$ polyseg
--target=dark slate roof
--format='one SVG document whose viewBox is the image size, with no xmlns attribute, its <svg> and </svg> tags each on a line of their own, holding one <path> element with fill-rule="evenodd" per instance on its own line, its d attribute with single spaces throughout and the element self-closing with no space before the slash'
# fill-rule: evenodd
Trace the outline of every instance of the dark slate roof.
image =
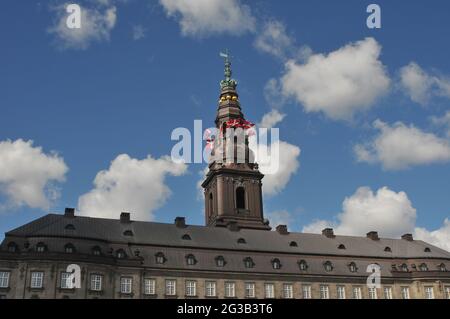
<svg viewBox="0 0 450 319">
<path fill-rule="evenodd" d="M 63 215 L 49 214 L 6 233 L 6 237 L 24 237 L 68 237 L 119 244 L 134 244 L 156 246 L 169 246 L 187 248 L 264 252 L 346 256 L 400 258 L 439 258 L 450 259 L 450 253 L 446 251 L 419 240 L 409 241 L 402 239 L 391 239 L 381 238 L 376 241 L 365 237 L 347 236 L 337 236 L 330 238 L 320 234 L 294 233 L 283 235 L 275 231 L 243 229 L 233 231 L 226 228 L 188 225 L 184 228 L 178 227 L 174 224 L 152 222 L 132 221 L 128 223 L 123 223 L 118 220 L 76 216 L 71 218 Z M 72 224 L 76 230 L 66 230 L 67 224 Z M 134 236 L 124 236 L 126 230 L 131 230 Z M 237 243 L 239 238 L 245 238 L 246 244 Z M 184 234 L 189 234 L 191 240 L 182 239 Z M 297 243 L 297 247 L 289 246 L 292 241 Z M 337 249 L 340 244 L 344 245 L 347 249 Z M 390 247 L 392 252 L 385 252 L 385 247 Z M 424 252 L 427 247 L 432 251 Z"/>
</svg>

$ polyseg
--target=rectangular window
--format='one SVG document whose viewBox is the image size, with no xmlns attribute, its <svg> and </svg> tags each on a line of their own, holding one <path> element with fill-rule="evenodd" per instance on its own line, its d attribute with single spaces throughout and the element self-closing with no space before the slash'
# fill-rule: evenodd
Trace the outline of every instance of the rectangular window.
<svg viewBox="0 0 450 319">
<path fill-rule="evenodd" d="M 91 274 L 90 279 L 90 289 L 93 291 L 101 291 L 102 289 L 102 279 L 103 279 L 102 275 L 96 274 Z"/>
<path fill-rule="evenodd" d="M 320 299 L 329 299 L 329 289 L 328 285 L 320 285 Z"/>
<path fill-rule="evenodd" d="M 155 295 L 156 293 L 156 281 L 155 279 L 145 278 L 144 281 L 144 294 L 147 295 Z"/>
<path fill-rule="evenodd" d="M 283 298 L 288 299 L 292 299 L 293 297 L 293 285 L 289 283 L 285 283 L 284 285 L 283 283 Z"/>
<path fill-rule="evenodd" d="M 231 298 L 235 297 L 235 283 L 233 282 L 225 282 L 225 297 L 231 297 Z"/>
<path fill-rule="evenodd" d="M 312 297 L 311 290 L 311 286 L 309 285 L 303 285 L 302 287 L 302 291 L 303 299 L 311 299 Z"/>
<path fill-rule="evenodd" d="M 446 286 L 444 290 L 446 291 L 444 291 L 445 293 L 445 297 L 446 299 L 450 299 L 450 286 Z"/>
<path fill-rule="evenodd" d="M 75 279 L 71 276 L 72 274 L 73 273 L 63 272 L 61 274 L 61 281 L 60 285 L 61 289 L 73 289 L 74 287 L 73 279 Z"/>
<path fill-rule="evenodd" d="M 168 296 L 175 296 L 176 294 L 176 281 L 171 279 L 165 281 L 165 294 Z"/>
<path fill-rule="evenodd" d="M 409 287 L 401 287 L 401 293 L 402 299 L 410 299 L 409 291 Z"/>
<path fill-rule="evenodd" d="M 376 288 L 371 287 L 371 288 L 368 289 L 369 297 L 371 299 L 377 299 L 377 292 Z"/>
<path fill-rule="evenodd" d="M 0 272 L 0 288 L 8 288 L 9 286 L 9 284 L 10 272 L 2 272 L 4 271 Z"/>
<path fill-rule="evenodd" d="M 254 298 L 255 296 L 255 284 L 250 282 L 246 283 L 245 284 L 245 297 L 248 298 Z"/>
<path fill-rule="evenodd" d="M 272 283 L 266 283 L 265 286 L 265 298 L 275 298 L 274 288 L 274 284 Z"/>
<path fill-rule="evenodd" d="M 216 297 L 216 282 L 214 281 L 206 281 L 205 284 L 205 295 L 208 297 Z"/>
<path fill-rule="evenodd" d="M 193 297 L 191 296 L 196 296 L 196 281 L 192 280 L 186 280 L 185 285 L 185 295 L 188 296 Z"/>
<path fill-rule="evenodd" d="M 132 291 L 132 278 L 130 277 L 121 277 L 120 282 L 120 292 L 124 294 L 130 294 Z"/>
<path fill-rule="evenodd" d="M 42 272 L 32 272 L 31 275 L 31 282 L 30 287 L 32 288 L 39 289 L 43 287 L 43 281 L 44 273 Z"/>
<path fill-rule="evenodd" d="M 362 299 L 362 294 L 361 287 L 353 287 L 353 299 Z"/>
<path fill-rule="evenodd" d="M 384 298 L 387 299 L 393 299 L 392 290 L 392 288 L 390 287 L 384 287 Z"/>
<path fill-rule="evenodd" d="M 430 287 L 425 287 L 425 298 L 428 299 L 434 299 L 434 292 L 433 287 L 432 287 L 428 286 Z"/>
<path fill-rule="evenodd" d="M 337 298 L 340 299 L 346 299 L 345 286 L 337 286 Z"/>
</svg>

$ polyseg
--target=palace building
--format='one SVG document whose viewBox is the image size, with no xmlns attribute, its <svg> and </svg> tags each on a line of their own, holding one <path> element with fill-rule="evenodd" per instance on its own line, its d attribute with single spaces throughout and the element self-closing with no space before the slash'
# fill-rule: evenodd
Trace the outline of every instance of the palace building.
<svg viewBox="0 0 450 319">
<path fill-rule="evenodd" d="M 177 217 L 172 224 L 133 220 L 131 213 L 122 212 L 117 220 L 78 216 L 73 208 L 66 208 L 65 214 L 49 214 L 6 233 L 0 248 L 0 298 L 106 298 L 110 299 L 131 298 L 217 298 L 370 299 L 422 298 L 450 299 L 450 253 L 406 234 L 399 239 L 380 238 L 375 230 L 362 237 L 334 235 L 333 229 L 327 228 L 320 234 L 290 232 L 285 225 L 270 226 L 263 213 L 262 182 L 264 177 L 253 160 L 246 136 L 243 144 L 234 146 L 234 156 L 241 151 L 245 158 L 242 162 L 224 160 L 218 146 L 228 142 L 221 134 L 214 143 L 208 174 L 203 183 L 205 202 L 205 226 L 189 225 L 183 217 Z M 221 88 L 215 125 L 224 134 L 230 128 L 248 125 L 243 115 L 236 88 L 237 84 L 231 77 L 231 62 L 225 58 L 225 77 L 220 83 Z M 367 271 L 369 265 L 376 265 L 380 270 L 381 285 L 377 288 L 367 286 L 367 278 L 375 275 Z M 79 286 L 75 285 L 69 265 L 77 265 Z"/>
</svg>

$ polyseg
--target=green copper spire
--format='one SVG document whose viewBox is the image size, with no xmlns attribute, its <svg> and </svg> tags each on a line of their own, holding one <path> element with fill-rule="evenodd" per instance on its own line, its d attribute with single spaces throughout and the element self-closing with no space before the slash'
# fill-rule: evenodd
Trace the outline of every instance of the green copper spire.
<svg viewBox="0 0 450 319">
<path fill-rule="evenodd" d="M 232 73 L 231 66 L 231 56 L 228 51 L 229 50 L 225 50 L 225 54 L 224 52 L 220 52 L 220 56 L 224 58 L 224 62 L 225 66 L 224 73 L 225 79 L 220 82 L 221 87 L 222 89 L 226 88 L 230 88 L 235 89 L 237 85 L 237 81 L 231 78 Z"/>
</svg>

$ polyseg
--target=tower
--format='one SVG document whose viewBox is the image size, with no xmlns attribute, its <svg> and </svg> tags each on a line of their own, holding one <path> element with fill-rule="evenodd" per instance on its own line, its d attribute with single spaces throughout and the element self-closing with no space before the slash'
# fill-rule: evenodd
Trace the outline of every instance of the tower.
<svg viewBox="0 0 450 319">
<path fill-rule="evenodd" d="M 215 123 L 218 132 L 212 147 L 209 170 L 203 183 L 205 202 L 205 225 L 223 227 L 232 226 L 242 228 L 247 228 L 267 230 L 271 229 L 268 222 L 263 215 L 262 188 L 262 180 L 264 176 L 258 169 L 258 164 L 253 161 L 253 153 L 249 147 L 248 135 L 246 130 L 254 125 L 246 121 L 242 112 L 236 87 L 237 83 L 232 77 L 230 57 L 228 53 L 220 53 L 225 59 L 224 79 L 220 83 L 220 95 Z"/>
</svg>

